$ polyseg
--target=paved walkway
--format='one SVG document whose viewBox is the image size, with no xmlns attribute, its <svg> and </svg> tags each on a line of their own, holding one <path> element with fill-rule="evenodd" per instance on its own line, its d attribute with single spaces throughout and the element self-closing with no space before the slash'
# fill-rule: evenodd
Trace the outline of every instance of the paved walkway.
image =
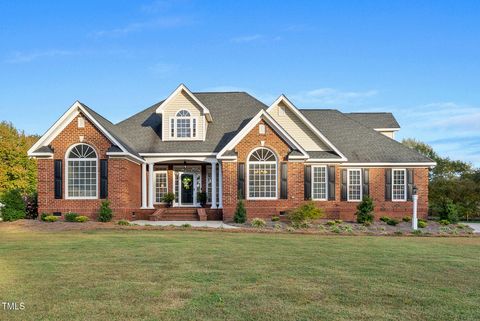
<svg viewBox="0 0 480 321">
<path fill-rule="evenodd" d="M 135 220 L 130 223 L 143 226 L 147 225 L 158 226 L 168 226 L 172 225 L 177 226 L 181 226 L 185 224 L 189 224 L 193 227 L 200 227 L 219 228 L 232 229 L 239 228 L 234 226 L 222 223 L 224 221 L 157 221 L 139 220 Z"/>
<path fill-rule="evenodd" d="M 475 234 L 476 233 L 480 233 L 480 223 L 468 223 L 464 222 L 464 224 L 466 224 L 472 228 L 473 228 Z"/>
</svg>

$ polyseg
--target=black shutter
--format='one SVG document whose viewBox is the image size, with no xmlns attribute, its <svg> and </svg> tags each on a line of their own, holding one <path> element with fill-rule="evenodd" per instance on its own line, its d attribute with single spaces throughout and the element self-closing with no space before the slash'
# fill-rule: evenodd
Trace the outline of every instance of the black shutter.
<svg viewBox="0 0 480 321">
<path fill-rule="evenodd" d="M 362 169 L 362 189 L 363 197 L 365 197 L 369 196 L 369 169 Z"/>
<path fill-rule="evenodd" d="M 288 199 L 288 165 L 287 167 L 288 164 L 284 162 L 285 163 L 281 163 L 280 173 L 281 175 L 280 194 L 280 198 L 283 199 Z"/>
<path fill-rule="evenodd" d="M 55 199 L 62 199 L 62 184 L 63 186 L 62 179 L 62 172 L 63 174 L 62 167 L 62 160 L 54 160 L 54 195 Z"/>
<path fill-rule="evenodd" d="M 100 159 L 100 198 L 105 200 L 108 196 L 108 163 L 106 159 L 102 159 L 101 161 Z"/>
<path fill-rule="evenodd" d="M 385 200 L 387 201 L 391 201 L 392 199 L 392 169 L 390 168 L 386 168 L 385 171 Z"/>
<path fill-rule="evenodd" d="M 341 172 L 341 200 L 343 201 L 347 201 L 347 169 L 342 169 Z"/>
<path fill-rule="evenodd" d="M 336 179 L 335 166 L 328 166 L 328 200 L 335 200 L 335 181 Z"/>
<path fill-rule="evenodd" d="M 306 165 L 304 168 L 304 199 L 306 200 L 310 200 L 311 198 L 311 178 L 312 174 L 311 171 L 311 167 L 310 165 Z"/>
<path fill-rule="evenodd" d="M 413 190 L 414 182 L 414 169 L 408 169 L 406 170 L 407 178 L 407 199 L 408 201 L 412 201 Z"/>
<path fill-rule="evenodd" d="M 238 163 L 237 183 L 237 198 L 240 199 L 244 199 L 245 197 L 245 164 L 243 163 Z"/>
</svg>

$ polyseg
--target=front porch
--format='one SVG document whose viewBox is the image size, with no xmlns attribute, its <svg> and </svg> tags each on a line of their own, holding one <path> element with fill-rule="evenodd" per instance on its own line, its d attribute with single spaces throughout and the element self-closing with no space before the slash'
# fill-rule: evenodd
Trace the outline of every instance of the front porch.
<svg viewBox="0 0 480 321">
<path fill-rule="evenodd" d="M 214 157 L 170 157 L 145 157 L 148 163 L 142 164 L 141 191 L 142 209 L 155 210 L 149 220 L 223 220 L 222 210 L 223 206 L 222 193 L 222 164 Z M 168 193 L 173 193 L 175 197 L 171 207 L 168 207 L 162 198 Z"/>
</svg>

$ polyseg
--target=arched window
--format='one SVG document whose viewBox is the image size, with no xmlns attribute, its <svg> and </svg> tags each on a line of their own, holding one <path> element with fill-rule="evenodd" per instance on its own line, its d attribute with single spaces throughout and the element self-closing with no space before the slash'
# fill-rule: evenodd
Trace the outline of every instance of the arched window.
<svg viewBox="0 0 480 321">
<path fill-rule="evenodd" d="M 270 150 L 266 148 L 259 148 L 253 151 L 252 151 L 248 158 L 248 199 L 277 199 L 277 159 L 274 153 Z"/>
<path fill-rule="evenodd" d="M 80 199 L 97 198 L 97 177 L 98 171 L 97 154 L 93 148 L 86 144 L 76 144 L 67 152 L 66 159 L 66 165 L 67 171 L 66 175 L 67 179 L 66 194 L 68 198 Z"/>
<path fill-rule="evenodd" d="M 195 138 L 197 135 L 197 119 L 191 116 L 190 112 L 184 109 L 182 109 L 176 113 L 175 117 L 171 118 L 170 125 L 170 132 L 171 137 L 182 138 Z"/>
</svg>

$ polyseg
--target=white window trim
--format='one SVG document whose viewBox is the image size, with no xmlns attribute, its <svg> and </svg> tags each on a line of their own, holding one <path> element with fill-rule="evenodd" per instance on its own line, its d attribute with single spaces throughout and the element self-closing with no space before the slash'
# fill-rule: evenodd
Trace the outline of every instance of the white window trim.
<svg viewBox="0 0 480 321">
<path fill-rule="evenodd" d="M 184 110 L 188 111 L 190 114 L 190 116 L 186 117 L 181 117 L 173 116 L 169 117 L 168 132 L 168 139 L 171 140 L 182 140 L 186 141 L 191 140 L 195 140 L 199 139 L 199 117 L 197 116 L 192 116 L 190 111 L 184 108 L 178 110 L 175 114 L 176 116 L 179 111 Z M 190 132 L 190 137 L 177 137 L 177 120 L 180 119 L 187 119 L 189 120 Z M 195 137 L 193 134 L 193 119 L 195 119 L 196 128 L 195 131 Z M 174 134 L 172 137 L 172 119 L 174 124 L 173 126 Z"/>
<path fill-rule="evenodd" d="M 274 200 L 278 199 L 278 181 L 279 177 L 278 172 L 278 160 L 277 156 L 274 151 L 270 149 L 265 147 L 261 147 L 253 149 L 249 154 L 248 153 L 247 159 L 246 188 L 247 189 L 246 194 L 246 199 L 249 200 Z M 249 187 L 250 182 L 249 177 L 250 177 L 249 172 L 250 174 L 250 164 L 275 164 L 276 168 L 275 191 L 275 196 L 273 197 L 251 197 L 250 194 L 250 185 Z M 265 149 L 270 150 L 273 154 L 275 158 L 275 161 L 249 161 L 251 155 L 258 149 Z"/>
<path fill-rule="evenodd" d="M 206 176 L 205 185 L 205 191 L 207 195 L 207 200 L 206 204 L 211 204 L 211 202 L 213 199 L 212 197 L 210 201 L 208 201 L 208 199 L 210 193 L 208 191 L 208 180 L 209 176 L 208 174 L 210 168 L 210 179 L 212 179 L 212 166 L 207 164 L 205 172 Z M 220 175 L 218 166 L 216 166 L 217 172 L 218 172 L 216 176 L 217 182 L 217 183 L 219 183 L 219 175 Z M 218 194 L 219 192 L 219 187 L 218 189 L 219 184 L 218 184 L 217 184 L 217 188 L 216 190 Z M 217 203 L 217 205 L 220 197 L 220 194 L 218 196 Z"/>
<path fill-rule="evenodd" d="M 328 199 L 328 185 L 329 180 L 328 175 L 328 169 L 326 165 L 312 165 L 311 178 L 311 192 L 312 200 L 319 201 L 327 201 Z M 324 198 L 314 198 L 314 168 L 325 168 L 325 185 L 326 197 Z"/>
<path fill-rule="evenodd" d="M 98 153 L 96 149 L 92 145 L 84 143 L 78 143 L 70 146 L 67 150 L 65 157 L 64 171 L 65 179 L 64 177 L 63 182 L 65 189 L 65 199 L 76 200 L 93 200 L 99 198 L 99 178 L 100 172 L 99 174 L 98 157 Z M 87 159 L 90 161 L 95 161 L 96 169 L 96 181 L 95 196 L 69 196 L 68 185 L 68 169 L 69 161 L 77 161 L 82 159 L 76 158 L 69 158 L 68 156 L 73 148 L 78 145 L 87 145 L 91 147 L 95 152 L 96 158 L 94 159 Z"/>
<path fill-rule="evenodd" d="M 407 200 L 407 173 L 406 169 L 392 169 L 391 192 L 392 198 L 392 202 L 406 202 Z M 394 178 L 394 174 L 397 170 L 398 172 L 403 171 L 404 173 L 404 198 L 402 199 L 394 199 Z"/>
<path fill-rule="evenodd" d="M 347 201 L 350 202 L 361 202 L 363 198 L 363 184 L 362 169 L 360 168 L 350 168 L 352 169 L 347 169 Z M 358 200 L 351 200 L 350 197 L 349 189 L 350 187 L 350 172 L 353 172 L 351 171 L 356 171 L 360 172 L 360 199 Z"/>
<path fill-rule="evenodd" d="M 165 173 L 166 175 L 166 189 L 167 189 L 166 193 L 170 192 L 169 191 L 168 184 L 169 179 L 168 178 L 168 170 L 166 169 L 162 169 L 158 170 L 154 170 L 153 174 L 154 176 L 153 186 L 154 188 L 154 204 L 165 204 L 165 202 L 159 201 L 161 202 L 157 202 L 156 198 L 157 178 L 156 174 L 159 173 Z"/>
</svg>

